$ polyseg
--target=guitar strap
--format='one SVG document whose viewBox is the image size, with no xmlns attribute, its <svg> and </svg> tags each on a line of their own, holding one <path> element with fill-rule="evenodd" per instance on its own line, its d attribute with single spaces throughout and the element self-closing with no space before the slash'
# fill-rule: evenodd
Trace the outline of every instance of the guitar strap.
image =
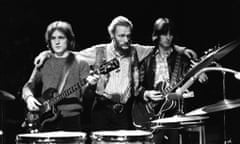
<svg viewBox="0 0 240 144">
<path fill-rule="evenodd" d="M 172 86 L 176 84 L 177 82 L 178 73 L 181 68 L 180 69 L 181 55 L 179 54 L 177 54 L 175 63 L 174 70 L 172 73 L 171 77 L 172 77 L 170 82 L 170 86 Z M 183 106 L 183 100 L 179 99 L 181 101 L 178 101 L 177 105 L 178 103 L 178 111 L 180 112 Z"/>
<path fill-rule="evenodd" d="M 68 56 L 64 66 L 63 71 L 60 77 L 60 81 L 59 81 L 57 86 L 58 94 L 60 94 L 62 92 L 66 82 L 68 75 L 69 75 L 70 67 L 72 64 L 74 60 L 74 56 L 71 52 L 69 56 Z"/>
<path fill-rule="evenodd" d="M 96 50 L 96 55 L 95 68 L 99 68 L 101 64 L 103 64 L 106 60 L 106 46 L 100 46 L 102 47 L 97 47 Z"/>
<path fill-rule="evenodd" d="M 106 55 L 106 51 L 107 45 L 103 46 L 101 46 L 96 48 L 96 59 L 94 67 L 94 69 L 98 69 L 104 62 L 106 62 L 107 57 Z M 105 79 L 100 78 L 98 81 L 97 86 L 96 92 L 101 95 L 104 91 L 105 87 L 104 82 L 105 84 Z M 108 74 L 105 75 L 107 79 L 108 75 Z"/>
<path fill-rule="evenodd" d="M 175 63 L 173 72 L 172 73 L 171 77 L 170 86 L 175 84 L 177 81 L 178 73 L 180 68 L 180 64 L 181 56 L 180 54 L 177 54 Z"/>
</svg>

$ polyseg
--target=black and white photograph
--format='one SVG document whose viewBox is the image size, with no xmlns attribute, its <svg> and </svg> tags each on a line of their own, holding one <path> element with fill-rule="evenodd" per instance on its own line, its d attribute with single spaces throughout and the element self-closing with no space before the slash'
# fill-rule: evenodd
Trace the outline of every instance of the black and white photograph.
<svg viewBox="0 0 240 144">
<path fill-rule="evenodd" d="M 131 0 L 94 1 L 52 0 L 47 1 L 27 0 L 0 0 L 1 29 L 0 66 L 0 144 L 240 144 L 239 132 L 240 126 L 240 97 L 239 93 L 240 83 L 240 1 L 236 0 L 221 1 L 213 0 L 145 0 L 141 1 Z"/>
</svg>

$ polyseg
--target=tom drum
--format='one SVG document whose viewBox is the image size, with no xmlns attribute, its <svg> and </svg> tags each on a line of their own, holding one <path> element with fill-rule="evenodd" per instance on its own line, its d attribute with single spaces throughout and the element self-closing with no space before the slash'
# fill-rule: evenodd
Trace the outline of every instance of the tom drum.
<svg viewBox="0 0 240 144">
<path fill-rule="evenodd" d="M 139 130 L 116 130 L 114 131 L 98 131 L 92 132 L 90 136 L 91 138 L 91 143 L 94 144 L 127 144 L 152 144 L 153 142 L 153 136 L 151 132 Z"/>
<path fill-rule="evenodd" d="M 86 133 L 82 132 L 77 132 L 59 131 L 55 131 L 51 132 L 44 132 L 36 133 L 18 134 L 16 137 L 16 144 L 84 144 L 86 139 Z"/>
</svg>

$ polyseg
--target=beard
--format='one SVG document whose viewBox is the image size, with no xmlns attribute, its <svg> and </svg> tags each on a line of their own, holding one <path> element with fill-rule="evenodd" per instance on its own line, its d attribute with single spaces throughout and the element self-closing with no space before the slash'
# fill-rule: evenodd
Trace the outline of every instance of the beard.
<svg viewBox="0 0 240 144">
<path fill-rule="evenodd" d="M 131 47 L 129 43 L 127 44 L 120 44 L 117 42 L 115 42 L 115 50 L 121 55 L 129 55 L 131 48 Z"/>
</svg>

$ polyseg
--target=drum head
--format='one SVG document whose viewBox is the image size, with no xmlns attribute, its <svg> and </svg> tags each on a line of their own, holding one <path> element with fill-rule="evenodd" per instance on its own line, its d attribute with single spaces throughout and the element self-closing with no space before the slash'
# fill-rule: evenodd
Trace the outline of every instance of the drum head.
<svg viewBox="0 0 240 144">
<path fill-rule="evenodd" d="M 100 131 L 92 132 L 91 137 L 92 140 L 95 141 L 101 141 L 116 142 L 120 142 L 125 141 L 125 142 L 142 141 L 151 141 L 153 137 L 152 133 L 147 131 L 137 130 L 116 130 L 114 131 Z"/>
<path fill-rule="evenodd" d="M 64 143 L 68 144 L 84 142 L 86 139 L 86 133 L 80 132 L 74 132 L 58 131 L 55 131 L 51 132 L 44 132 L 36 133 L 30 134 L 32 133 L 24 134 L 20 134 L 16 136 L 16 138 L 17 144 L 21 144 L 38 143 L 36 144 L 41 143 L 45 144 L 48 143 Z"/>
</svg>

